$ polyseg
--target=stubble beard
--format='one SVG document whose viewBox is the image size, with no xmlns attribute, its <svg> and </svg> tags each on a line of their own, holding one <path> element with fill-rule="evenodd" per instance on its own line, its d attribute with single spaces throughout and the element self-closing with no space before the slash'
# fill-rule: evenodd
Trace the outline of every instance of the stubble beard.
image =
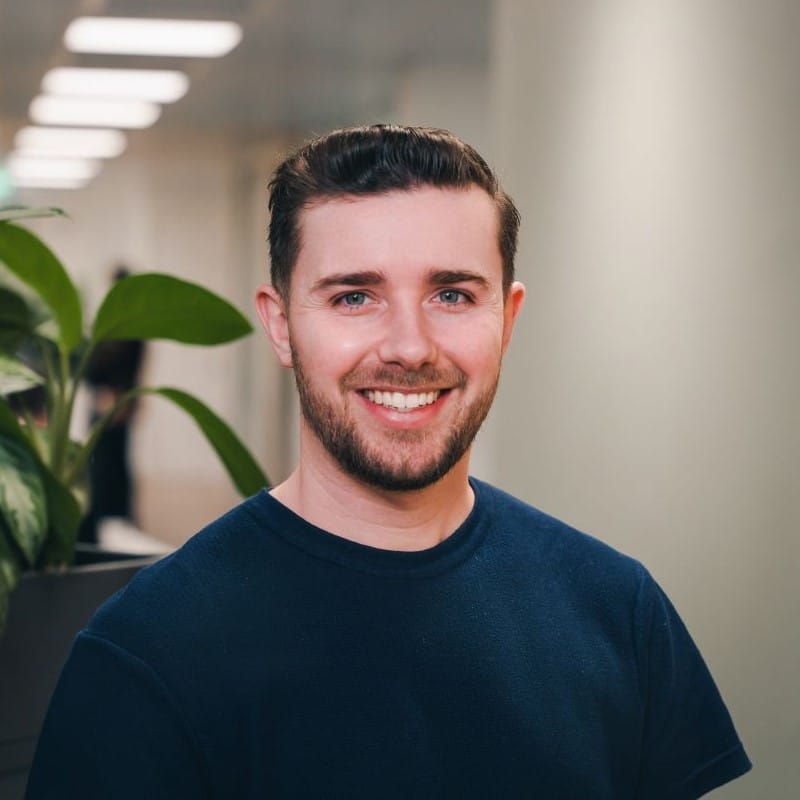
<svg viewBox="0 0 800 800">
<path fill-rule="evenodd" d="M 443 436 L 438 434 L 441 444 L 432 441 L 437 434 L 424 430 L 388 430 L 383 441 L 367 441 L 355 421 L 314 390 L 296 351 L 292 348 L 293 365 L 301 412 L 306 423 L 324 448 L 350 476 L 368 485 L 384 490 L 402 492 L 421 490 L 439 481 L 460 461 L 472 443 L 489 411 L 495 395 L 499 378 L 499 371 L 491 385 L 472 403 L 461 411 Z M 445 375 L 429 367 L 414 371 L 384 368 L 370 373 L 369 378 L 361 371 L 353 371 L 340 380 L 341 397 L 346 397 L 355 387 L 386 384 L 409 389 L 433 385 L 447 385 L 461 388 L 466 385 L 466 376 L 459 370 Z M 419 455 L 429 446 L 435 450 L 424 461 Z M 405 454 L 398 459 L 396 453 L 402 450 Z"/>
</svg>

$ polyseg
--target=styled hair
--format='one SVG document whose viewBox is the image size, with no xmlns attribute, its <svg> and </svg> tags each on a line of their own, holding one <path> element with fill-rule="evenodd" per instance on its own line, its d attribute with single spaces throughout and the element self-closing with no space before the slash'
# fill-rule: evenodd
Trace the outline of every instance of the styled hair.
<svg viewBox="0 0 800 800">
<path fill-rule="evenodd" d="M 472 186 L 480 187 L 492 198 L 497 208 L 499 221 L 499 246 L 503 267 L 503 289 L 506 294 L 514 278 L 514 265 L 520 216 L 510 197 L 503 191 L 495 174 L 476 150 L 446 130 L 430 128 L 377 124 L 336 130 L 307 142 L 278 166 L 269 184 L 271 281 L 281 296 L 288 299 L 292 272 L 301 248 L 300 213 L 318 201 L 340 197 L 378 194 L 427 186 L 468 189 Z"/>
</svg>

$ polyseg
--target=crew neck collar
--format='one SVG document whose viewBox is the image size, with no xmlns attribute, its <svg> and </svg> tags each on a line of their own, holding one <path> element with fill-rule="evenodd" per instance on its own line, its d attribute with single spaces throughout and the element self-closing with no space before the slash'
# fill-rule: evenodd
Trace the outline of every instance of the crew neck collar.
<svg viewBox="0 0 800 800">
<path fill-rule="evenodd" d="M 445 539 L 432 547 L 416 551 L 401 551 L 378 548 L 352 541 L 311 524 L 272 496 L 267 490 L 263 490 L 252 499 L 251 507 L 261 522 L 284 541 L 316 558 L 320 558 L 350 569 L 381 575 L 420 577 L 435 575 L 453 568 L 467 558 L 480 544 L 488 530 L 490 496 L 489 487 L 471 476 L 469 482 L 474 494 L 474 504 L 464 522 Z"/>
</svg>

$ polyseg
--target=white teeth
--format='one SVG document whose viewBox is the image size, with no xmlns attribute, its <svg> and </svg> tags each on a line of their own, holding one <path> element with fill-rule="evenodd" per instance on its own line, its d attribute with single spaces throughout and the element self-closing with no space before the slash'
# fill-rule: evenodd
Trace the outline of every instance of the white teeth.
<svg viewBox="0 0 800 800">
<path fill-rule="evenodd" d="M 394 410 L 403 411 L 410 410 L 427 405 L 431 404 L 437 400 L 440 393 L 439 391 L 435 391 L 424 393 L 416 393 L 404 394 L 400 392 L 383 392 L 368 390 L 365 393 L 367 398 L 372 402 L 380 405 L 386 406 Z"/>
</svg>

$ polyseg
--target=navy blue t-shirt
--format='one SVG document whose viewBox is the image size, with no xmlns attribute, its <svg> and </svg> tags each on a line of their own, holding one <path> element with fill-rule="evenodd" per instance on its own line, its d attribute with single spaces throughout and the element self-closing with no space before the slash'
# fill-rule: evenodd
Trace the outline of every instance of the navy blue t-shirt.
<svg viewBox="0 0 800 800">
<path fill-rule="evenodd" d="M 641 565 L 498 490 L 473 479 L 476 502 L 467 520 L 441 544 L 420 552 L 387 551 L 354 543 L 306 523 L 265 491 L 249 499 L 139 576 L 100 610 L 76 641 L 48 713 L 28 787 L 28 798 L 66 798 L 534 798 L 541 800 L 690 800 L 749 770 L 750 764 L 706 666 L 670 602 Z"/>
</svg>

